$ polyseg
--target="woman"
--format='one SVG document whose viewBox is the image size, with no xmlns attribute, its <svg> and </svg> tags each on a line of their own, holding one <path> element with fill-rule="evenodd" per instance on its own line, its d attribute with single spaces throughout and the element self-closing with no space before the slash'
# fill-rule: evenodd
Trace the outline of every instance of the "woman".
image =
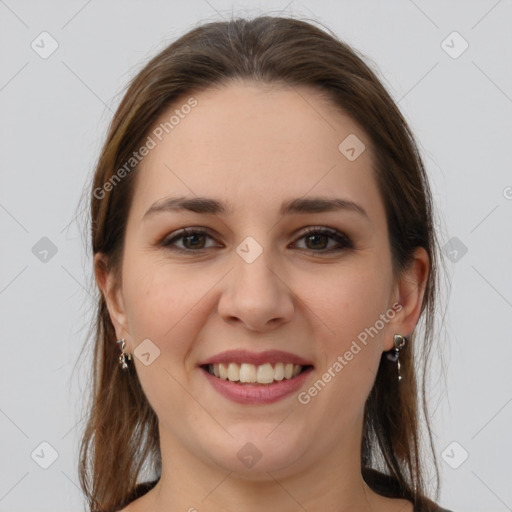
<svg viewBox="0 0 512 512">
<path fill-rule="evenodd" d="M 349 511 L 443 511 L 427 495 L 426 455 L 420 451 L 420 395 L 431 442 L 424 395 L 419 392 L 415 363 L 427 361 L 432 344 L 438 253 L 429 185 L 414 139 L 400 112 L 373 72 L 347 44 L 306 22 L 277 16 L 206 24 L 192 30 L 153 58 L 132 81 L 113 120 L 95 172 L 91 198 L 92 240 L 96 281 L 101 292 L 98 302 L 91 410 L 81 447 L 80 480 L 92 511 Z M 421 317 L 425 322 L 423 347 L 414 330 Z M 434 452 L 435 478 L 440 481 Z"/>
</svg>

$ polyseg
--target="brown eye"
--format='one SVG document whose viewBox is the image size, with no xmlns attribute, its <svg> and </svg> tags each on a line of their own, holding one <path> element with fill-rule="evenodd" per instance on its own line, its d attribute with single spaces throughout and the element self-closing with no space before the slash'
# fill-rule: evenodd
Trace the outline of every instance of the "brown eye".
<svg viewBox="0 0 512 512">
<path fill-rule="evenodd" d="M 304 239 L 305 245 L 303 249 L 312 253 L 326 253 L 337 252 L 348 249 L 353 248 L 353 243 L 345 234 L 330 228 L 309 228 L 301 234 L 299 240 Z M 181 230 L 164 240 L 160 245 L 172 251 L 188 254 L 196 252 L 201 252 L 211 247 L 206 246 L 207 239 L 214 239 L 207 231 L 189 228 Z M 181 247 L 177 244 L 181 242 Z"/>
<path fill-rule="evenodd" d="M 199 252 L 208 248 L 209 247 L 205 247 L 205 238 L 213 238 L 204 230 L 184 229 L 164 240 L 161 245 L 173 251 L 185 253 Z M 176 242 L 182 240 L 183 247 L 176 246 Z"/>
<path fill-rule="evenodd" d="M 336 230 L 328 228 L 308 228 L 301 236 L 299 240 L 304 239 L 306 247 L 305 250 L 312 252 L 334 252 L 353 247 L 351 240 L 344 234 L 339 232 Z M 333 241 L 338 245 L 333 247 L 328 248 L 329 241 Z"/>
</svg>

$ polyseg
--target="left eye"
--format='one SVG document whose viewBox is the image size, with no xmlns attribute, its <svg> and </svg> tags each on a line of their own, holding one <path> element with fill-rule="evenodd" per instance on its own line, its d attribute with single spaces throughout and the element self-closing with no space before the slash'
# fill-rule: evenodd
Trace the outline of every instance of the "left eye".
<svg viewBox="0 0 512 512">
<path fill-rule="evenodd" d="M 321 252 L 329 252 L 338 251 L 349 248 L 353 248 L 352 241 L 345 234 L 329 228 L 308 228 L 299 238 L 299 240 L 304 238 L 307 245 L 308 241 L 313 241 L 313 248 L 315 247 L 323 246 L 322 240 L 334 240 L 338 245 L 327 250 L 326 248 L 320 247 Z M 307 248 L 305 249 L 314 252 L 320 252 L 313 249 Z"/>
<path fill-rule="evenodd" d="M 352 242 L 345 234 L 330 228 L 309 228 L 301 234 L 297 240 L 305 239 L 306 247 L 304 250 L 311 252 L 327 252 L 340 251 L 344 249 L 353 248 Z M 213 240 L 213 238 L 208 232 L 198 229 L 183 229 L 173 236 L 164 240 L 161 245 L 173 251 L 184 253 L 201 252 L 208 248 L 205 245 L 205 239 L 209 238 Z M 335 241 L 339 246 L 327 248 L 329 241 Z M 182 239 L 183 247 L 179 247 L 175 244 Z"/>
</svg>

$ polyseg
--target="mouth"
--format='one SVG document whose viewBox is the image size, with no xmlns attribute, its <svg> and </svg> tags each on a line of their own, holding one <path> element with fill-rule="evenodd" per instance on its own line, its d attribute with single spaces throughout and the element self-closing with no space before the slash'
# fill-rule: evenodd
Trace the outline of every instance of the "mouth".
<svg viewBox="0 0 512 512">
<path fill-rule="evenodd" d="M 212 376 L 222 380 L 227 381 L 241 385 L 270 385 L 279 382 L 292 380 L 313 368 L 311 364 L 303 365 L 281 362 L 272 363 L 268 362 L 259 365 L 248 363 L 224 362 L 226 363 L 205 364 L 200 367 Z"/>
<path fill-rule="evenodd" d="M 304 386 L 314 368 L 312 362 L 293 353 L 277 350 L 269 350 L 257 353 L 245 350 L 229 350 L 202 361 L 198 365 L 204 376 L 211 387 L 222 396 L 235 403 L 246 405 L 259 405 L 270 404 L 291 396 Z"/>
</svg>

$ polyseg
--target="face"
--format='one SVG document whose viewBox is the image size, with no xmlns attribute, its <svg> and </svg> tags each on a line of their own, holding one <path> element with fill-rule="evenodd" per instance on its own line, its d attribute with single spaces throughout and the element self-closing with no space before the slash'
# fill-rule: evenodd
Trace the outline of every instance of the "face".
<svg viewBox="0 0 512 512">
<path fill-rule="evenodd" d="M 382 351 L 392 349 L 393 333 L 408 334 L 399 282 L 393 274 L 385 212 L 372 167 L 370 139 L 354 120 L 331 107 L 317 91 L 305 87 L 264 89 L 254 84 L 236 83 L 194 94 L 197 105 L 182 116 L 169 133 L 160 137 L 139 166 L 135 193 L 127 225 L 121 283 L 108 302 L 117 335 L 125 338 L 143 388 L 159 419 L 162 451 L 257 479 L 269 471 L 282 475 L 359 453 L 362 413 L 377 371 Z M 176 198 L 211 200 L 215 203 L 194 202 L 181 209 Z M 155 129 L 187 100 L 163 113 Z M 260 383 L 236 382 L 236 378 L 250 381 L 259 375 Z"/>
</svg>

